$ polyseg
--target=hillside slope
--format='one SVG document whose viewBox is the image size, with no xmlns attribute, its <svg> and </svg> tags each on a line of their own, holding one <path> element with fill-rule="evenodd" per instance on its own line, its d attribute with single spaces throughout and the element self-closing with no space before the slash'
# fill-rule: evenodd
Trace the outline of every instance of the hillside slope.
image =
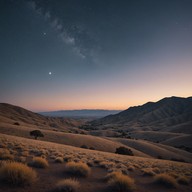
<svg viewBox="0 0 192 192">
<path fill-rule="evenodd" d="M 107 129 L 112 127 L 126 130 L 131 131 L 141 130 L 148 131 L 162 131 L 166 132 L 185 133 L 192 134 L 192 97 L 185 98 L 175 97 L 171 97 L 169 98 L 165 98 L 155 103 L 153 102 L 149 102 L 141 106 L 131 107 L 126 110 L 115 115 L 112 115 L 90 122 L 90 125 L 96 129 Z"/>
<path fill-rule="evenodd" d="M 14 125 L 27 126 L 31 127 L 31 126 L 42 129 L 53 129 L 63 131 L 69 131 L 67 130 L 73 131 L 73 129 L 71 128 L 77 127 L 84 123 L 84 121 L 80 120 L 67 118 L 51 117 L 46 117 L 42 115 L 35 113 L 20 107 L 4 103 L 0 103 L 0 120 L 1 124 L 8 125 Z"/>
</svg>

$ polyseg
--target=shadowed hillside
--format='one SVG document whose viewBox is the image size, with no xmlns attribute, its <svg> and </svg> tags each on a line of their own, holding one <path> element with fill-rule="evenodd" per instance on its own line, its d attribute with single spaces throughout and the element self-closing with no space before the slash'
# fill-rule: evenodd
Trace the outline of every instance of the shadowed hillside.
<svg viewBox="0 0 192 192">
<path fill-rule="evenodd" d="M 141 106 L 131 107 L 128 109 L 115 115 L 111 115 L 91 122 L 90 125 L 96 129 L 109 129 L 113 128 L 114 130 L 118 128 L 118 129 L 122 129 L 130 131 L 138 130 L 151 131 L 162 131 L 166 132 L 185 133 L 192 134 L 192 97 L 185 98 L 173 97 L 165 98 L 155 103 L 153 102 L 149 102 Z"/>
<path fill-rule="evenodd" d="M 31 127 L 31 126 L 42 129 L 53 129 L 63 131 L 74 131 L 74 129 L 71 129 L 77 127 L 84 123 L 84 121 L 79 119 L 79 120 L 72 119 L 68 118 L 54 117 L 46 117 L 42 115 L 35 113 L 32 112 L 20 107 L 4 103 L 0 103 L 0 118 L 1 124 L 15 125 L 20 126 L 27 126 Z"/>
</svg>

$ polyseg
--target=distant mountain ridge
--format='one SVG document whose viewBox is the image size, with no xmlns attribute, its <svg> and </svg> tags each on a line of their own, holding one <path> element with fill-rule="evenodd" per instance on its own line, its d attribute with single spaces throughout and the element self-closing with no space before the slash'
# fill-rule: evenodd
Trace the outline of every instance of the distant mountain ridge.
<svg viewBox="0 0 192 192">
<path fill-rule="evenodd" d="M 141 106 L 131 107 L 126 110 L 114 115 L 107 116 L 103 118 L 90 122 L 90 124 L 98 129 L 110 129 L 111 127 L 116 128 L 120 128 L 131 131 L 138 130 L 147 130 L 158 131 L 158 130 L 171 132 L 192 133 L 192 97 L 185 98 L 177 97 L 168 97 L 170 98 L 165 98 L 157 102 L 149 102 Z"/>
<path fill-rule="evenodd" d="M 116 114 L 122 111 L 118 110 L 111 110 L 95 109 L 83 109 L 81 110 L 62 110 L 56 111 L 44 112 L 40 112 L 38 113 L 45 116 L 60 117 L 95 117 L 99 118 L 110 115 Z"/>
</svg>

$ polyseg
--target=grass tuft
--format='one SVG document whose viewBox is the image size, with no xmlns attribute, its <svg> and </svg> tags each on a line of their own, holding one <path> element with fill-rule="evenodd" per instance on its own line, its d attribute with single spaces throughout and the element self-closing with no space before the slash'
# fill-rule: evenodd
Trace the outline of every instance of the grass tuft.
<svg viewBox="0 0 192 192">
<path fill-rule="evenodd" d="M 0 168 L 0 180 L 10 185 L 15 186 L 23 186 L 32 184 L 36 179 L 37 178 L 36 173 L 32 168 L 28 167 L 28 166 L 21 163 L 15 162 L 5 162 Z"/>
<path fill-rule="evenodd" d="M 55 163 L 63 163 L 64 161 L 62 157 L 56 157 L 55 159 Z"/>
<path fill-rule="evenodd" d="M 5 149 L 0 149 L 0 160 L 13 160 L 14 158 L 15 157 L 11 154 L 10 154 L 9 150 Z"/>
<path fill-rule="evenodd" d="M 79 182 L 77 180 L 73 179 L 66 179 L 59 181 L 56 185 L 56 187 L 54 191 L 55 192 L 77 192 L 79 187 Z"/>
<path fill-rule="evenodd" d="M 153 178 L 155 178 L 154 183 L 159 184 L 166 187 L 171 188 L 176 188 L 177 186 L 177 182 L 175 178 L 165 173 L 162 173 L 157 175 Z"/>
<path fill-rule="evenodd" d="M 86 177 L 89 175 L 91 170 L 86 163 L 78 162 L 68 162 L 66 165 L 66 171 L 69 173 L 77 176 Z"/>
<path fill-rule="evenodd" d="M 34 157 L 31 163 L 28 164 L 31 166 L 37 168 L 47 168 L 49 165 L 46 159 L 45 159 L 41 157 Z"/>
<path fill-rule="evenodd" d="M 190 179 L 185 176 L 180 176 L 177 180 L 179 184 L 184 185 L 189 185 L 190 183 Z"/>
<path fill-rule="evenodd" d="M 123 173 L 117 172 L 113 172 L 112 174 L 111 172 L 109 176 L 108 174 L 108 179 L 109 179 L 108 183 L 111 190 L 111 191 L 120 192 L 132 192 L 135 188 L 134 180 L 128 176 L 121 174 Z"/>
</svg>

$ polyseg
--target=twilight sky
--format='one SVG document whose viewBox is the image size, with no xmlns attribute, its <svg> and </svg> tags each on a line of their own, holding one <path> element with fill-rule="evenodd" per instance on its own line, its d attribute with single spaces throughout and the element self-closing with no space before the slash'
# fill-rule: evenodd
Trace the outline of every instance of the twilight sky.
<svg viewBox="0 0 192 192">
<path fill-rule="evenodd" d="M 192 0 L 187 0 L 0 0 L 0 102 L 15 104 L 34 111 L 43 111 L 65 109 L 125 109 L 130 106 L 139 105 L 149 101 L 156 101 L 164 97 L 173 96 L 187 97 L 192 95 Z"/>
</svg>

